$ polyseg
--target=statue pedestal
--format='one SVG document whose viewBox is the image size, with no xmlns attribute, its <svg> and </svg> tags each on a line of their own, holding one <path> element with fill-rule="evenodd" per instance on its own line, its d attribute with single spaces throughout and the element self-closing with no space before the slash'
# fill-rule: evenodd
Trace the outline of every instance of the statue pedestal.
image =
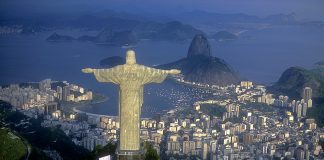
<svg viewBox="0 0 324 160">
<path fill-rule="evenodd" d="M 120 160 L 142 160 L 143 158 L 143 152 L 141 151 L 118 151 L 117 154 L 117 159 Z"/>
</svg>

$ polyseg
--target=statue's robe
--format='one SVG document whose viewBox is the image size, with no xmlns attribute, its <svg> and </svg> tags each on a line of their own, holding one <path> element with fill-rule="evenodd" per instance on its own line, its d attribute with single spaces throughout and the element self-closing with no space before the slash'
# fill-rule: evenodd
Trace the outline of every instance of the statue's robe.
<svg viewBox="0 0 324 160">
<path fill-rule="evenodd" d="M 100 82 L 110 82 L 119 85 L 119 107 L 120 129 L 120 140 L 119 147 L 120 151 L 140 151 L 140 127 L 141 107 L 143 103 L 143 88 L 145 84 L 152 83 L 161 83 L 166 78 L 168 74 L 166 70 L 155 69 L 141 65 L 135 64 L 124 64 L 112 68 L 106 69 L 95 69 L 94 73 L 96 78 Z"/>
</svg>

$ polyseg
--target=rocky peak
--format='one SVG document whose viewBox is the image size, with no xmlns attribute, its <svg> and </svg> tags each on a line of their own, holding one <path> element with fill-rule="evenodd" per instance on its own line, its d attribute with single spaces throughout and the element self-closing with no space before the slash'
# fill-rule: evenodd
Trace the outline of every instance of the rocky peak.
<svg viewBox="0 0 324 160">
<path fill-rule="evenodd" d="M 190 45 L 187 56 L 189 58 L 197 56 L 202 56 L 211 57 L 211 47 L 207 39 L 207 37 L 201 34 L 197 34 L 193 39 Z"/>
<path fill-rule="evenodd" d="M 241 79 L 237 73 L 223 60 L 216 57 L 212 57 L 211 52 L 211 47 L 206 37 L 201 34 L 197 34 L 194 38 L 191 43 L 187 56 L 187 57 L 171 63 L 158 66 L 158 68 L 167 69 L 177 69 L 181 70 L 184 80 L 192 82 L 195 82 L 207 84 L 224 86 L 232 84 L 237 84 Z"/>
</svg>

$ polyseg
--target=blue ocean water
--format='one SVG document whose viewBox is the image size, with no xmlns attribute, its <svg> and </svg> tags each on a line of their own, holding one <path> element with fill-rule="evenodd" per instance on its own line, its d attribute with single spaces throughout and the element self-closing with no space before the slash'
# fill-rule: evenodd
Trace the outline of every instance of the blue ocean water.
<svg viewBox="0 0 324 160">
<path fill-rule="evenodd" d="M 118 90 L 116 86 L 109 84 L 98 83 L 92 75 L 82 74 L 81 69 L 86 67 L 99 68 L 99 61 L 104 58 L 117 55 L 124 56 L 126 49 L 120 47 L 116 47 L 103 45 L 97 45 L 90 42 L 47 42 L 45 39 L 53 32 L 43 32 L 35 35 L 24 36 L 16 35 L 12 35 L 0 36 L 0 85 L 7 84 L 31 81 L 39 81 L 46 78 L 50 78 L 54 80 L 66 81 L 80 85 L 106 95 L 110 98 L 108 101 L 91 107 L 85 107 L 81 109 L 93 113 L 116 115 L 117 111 Z M 244 77 L 253 81 L 268 84 L 276 81 L 284 70 L 291 66 L 299 66 L 311 68 L 315 62 L 324 60 L 324 29 L 292 26 L 283 26 L 264 29 L 247 31 L 242 34 L 239 39 L 232 41 L 218 42 L 210 39 L 213 55 L 223 59 Z M 186 56 L 190 41 L 180 42 L 151 41 L 146 40 L 141 42 L 134 48 L 137 54 L 137 62 L 143 64 L 153 66 L 151 65 L 162 64 L 174 61 Z M 167 109 L 173 108 L 175 104 L 164 97 L 156 94 L 148 94 L 148 91 L 156 91 L 177 88 L 170 81 L 163 84 L 151 85 L 146 87 L 145 99 L 143 116 L 148 117 L 152 116 L 150 111 L 145 112 L 145 108 L 152 111 L 157 112 Z M 83 34 L 76 31 L 60 31 L 59 33 L 74 35 Z"/>
</svg>

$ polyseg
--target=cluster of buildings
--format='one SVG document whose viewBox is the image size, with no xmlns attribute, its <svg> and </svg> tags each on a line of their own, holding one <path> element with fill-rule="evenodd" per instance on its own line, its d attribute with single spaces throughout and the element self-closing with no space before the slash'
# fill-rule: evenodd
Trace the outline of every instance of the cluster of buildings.
<svg viewBox="0 0 324 160">
<path fill-rule="evenodd" d="M 80 112 L 72 114 L 68 117 L 59 116 L 61 117 L 48 116 L 42 123 L 42 127 L 54 127 L 60 125 L 62 130 L 71 137 L 73 142 L 78 145 L 82 146 L 87 149 L 91 151 L 98 145 L 104 146 L 110 142 L 117 142 L 119 138 L 119 129 L 120 125 L 118 117 L 85 113 Z M 163 134 L 164 123 L 158 123 L 153 119 L 141 119 L 141 137 L 143 141 L 149 141 L 156 142 L 160 143 L 161 138 Z M 160 136 L 160 139 L 155 139 Z M 151 137 L 152 134 L 155 137 Z"/>
<path fill-rule="evenodd" d="M 105 130 L 101 128 L 97 128 L 96 124 L 93 120 L 93 118 L 97 118 L 96 116 L 90 117 L 88 115 L 81 113 L 75 113 L 67 117 L 59 116 L 46 116 L 44 120 L 41 125 L 44 127 L 55 127 L 60 126 L 60 129 L 64 131 L 66 135 L 70 136 L 75 144 L 82 146 L 87 149 L 92 151 L 97 145 L 105 146 L 109 141 L 111 138 Z"/>
<path fill-rule="evenodd" d="M 223 115 L 222 118 L 223 116 L 222 120 L 225 121 L 227 119 L 234 117 L 239 117 L 240 113 L 240 105 L 238 104 L 234 104 L 232 103 L 225 106 L 226 107 L 226 111 Z"/>
<path fill-rule="evenodd" d="M 231 99 L 226 99 L 228 100 L 212 100 L 202 101 L 198 101 L 194 103 L 194 109 L 198 111 L 201 109 L 201 105 L 208 104 L 214 105 L 223 106 L 226 111 L 227 112 L 224 112 L 222 116 L 222 120 L 225 121 L 227 119 L 235 117 L 239 117 L 240 115 L 240 104 L 238 103 L 233 102 Z"/>
<path fill-rule="evenodd" d="M 212 100 L 200 101 L 196 102 L 193 108 L 196 112 L 189 112 L 184 118 L 175 112 L 170 112 L 162 118 L 165 125 L 164 133 L 162 137 L 162 144 L 165 144 L 163 148 L 159 145 L 155 145 L 157 149 L 160 149 L 160 154 L 165 154 L 170 158 L 176 158 L 189 156 L 198 157 L 201 159 L 249 159 L 253 158 L 260 159 L 296 159 L 300 160 L 309 159 L 320 159 L 323 154 L 323 150 L 318 142 L 324 137 L 324 129 L 318 128 L 314 119 L 307 119 L 301 121 L 300 116 L 294 112 L 291 112 L 291 108 L 277 107 L 282 104 L 289 105 L 287 96 L 281 96 L 277 99 L 273 98 L 272 94 L 267 93 L 265 87 L 260 85 L 253 86 L 253 82 L 243 82 L 234 88 L 238 99 Z M 201 105 L 206 104 L 217 104 L 217 107 L 224 107 L 226 110 L 222 117 L 217 117 L 201 111 Z M 251 107 L 243 108 L 239 105 L 247 103 L 265 103 L 276 110 L 263 112 Z M 307 86 L 303 92 L 303 99 L 311 100 L 311 91 Z M 239 117 L 240 121 L 227 121 L 225 120 L 232 117 Z M 285 109 L 287 112 L 279 112 L 279 109 Z"/>
<path fill-rule="evenodd" d="M 259 85 L 253 86 L 253 83 L 248 81 L 242 81 L 241 84 L 236 86 L 235 92 L 238 94 L 237 99 L 241 102 L 252 102 L 263 103 L 268 105 L 272 105 L 278 107 L 282 107 L 289 108 L 289 110 L 293 112 L 298 118 L 306 117 L 307 111 L 307 109 L 312 107 L 312 89 L 309 87 L 305 87 L 302 92 L 302 99 L 298 100 L 292 100 L 290 101 L 288 96 L 282 95 L 281 95 L 277 98 L 276 98 L 271 94 L 266 92 L 265 86 Z"/>
<path fill-rule="evenodd" d="M 212 85 L 196 82 L 192 82 L 184 80 L 184 77 L 180 75 L 181 76 L 173 76 L 175 81 L 176 81 L 183 84 L 192 86 L 197 87 L 201 87 L 210 89 L 214 89 L 227 91 L 231 89 L 235 88 L 235 85 L 231 84 L 233 85 L 222 86 L 216 85 Z"/>
<path fill-rule="evenodd" d="M 81 114 L 74 113 L 70 114 L 62 112 L 64 106 L 59 104 L 69 101 L 75 102 L 84 101 L 89 101 L 93 99 L 93 95 L 91 91 L 84 90 L 84 88 L 74 84 L 70 84 L 67 82 L 61 82 L 53 81 L 50 79 L 46 79 L 36 83 L 18 84 L 14 84 L 4 87 L 0 87 L 0 100 L 6 101 L 15 107 L 23 113 L 29 117 L 38 118 L 38 116 L 43 115 L 44 117 L 44 122 L 41 124 L 45 127 L 50 127 L 60 125 L 62 130 L 68 135 L 76 133 L 76 131 L 89 129 L 88 116 L 85 114 L 79 113 Z M 86 144 L 86 140 L 82 143 Z"/>
<path fill-rule="evenodd" d="M 270 104 L 273 103 L 274 99 L 272 98 L 272 94 L 266 93 L 266 87 L 262 85 L 253 85 L 253 83 L 248 81 L 242 81 L 240 84 L 235 87 L 235 93 L 237 96 L 237 100 L 240 102 L 254 102 Z"/>
<path fill-rule="evenodd" d="M 21 85 L 17 84 L 13 84 L 6 87 L 0 87 L 0 100 L 10 102 L 14 106 L 26 110 L 30 109 L 35 108 L 39 109 L 41 113 L 51 114 L 58 109 L 57 103 L 64 101 L 72 101 L 77 102 L 85 100 L 92 100 L 93 96 L 91 91 L 87 91 L 82 87 L 72 84 L 65 82 L 57 82 L 50 79 L 45 79 L 38 83 L 22 84 Z"/>
<path fill-rule="evenodd" d="M 284 107 L 289 108 L 289 110 L 293 112 L 297 117 L 298 118 L 306 117 L 307 113 L 307 109 L 312 107 L 312 89 L 309 87 L 305 87 L 302 92 L 302 99 L 289 101 L 289 98 L 290 97 L 281 95 L 280 95 L 277 100 L 276 98 L 273 105 L 279 107 Z"/>
<path fill-rule="evenodd" d="M 250 157 L 261 159 L 286 158 L 291 159 L 310 159 L 320 157 L 324 153 L 318 141 L 324 137 L 323 129 L 318 129 L 314 119 L 308 119 L 304 121 L 300 121 L 298 116 L 295 112 L 291 112 L 290 108 L 283 114 L 277 110 L 270 112 L 262 112 L 255 109 L 247 108 L 242 108 L 240 104 L 249 103 L 263 103 L 274 106 L 280 100 L 284 101 L 288 100 L 288 96 L 281 96 L 277 99 L 273 98 L 273 95 L 266 92 L 265 86 L 259 85 L 253 86 L 253 82 L 242 82 L 241 85 L 234 87 L 221 88 L 224 94 L 234 93 L 226 90 L 235 89 L 237 99 L 230 98 L 221 100 L 213 100 L 197 101 L 193 106 L 192 111 L 184 117 L 178 115 L 177 112 L 181 110 L 181 106 L 157 119 L 142 119 L 141 124 L 141 137 L 142 141 L 148 141 L 152 143 L 160 155 L 169 158 L 189 157 L 190 156 L 202 159 L 249 159 Z M 118 119 L 111 119 L 102 123 L 102 119 L 100 128 L 106 129 L 113 140 L 118 140 Z M 214 116 L 201 111 L 201 105 L 206 104 L 216 104 L 225 108 L 226 112 L 220 117 Z M 234 116 L 241 120 L 237 122 L 226 121 Z M 306 91 L 304 95 L 309 95 L 309 89 L 305 88 Z M 200 85 L 199 87 L 207 87 L 211 88 L 211 86 Z M 280 101 L 279 104 L 287 104 Z M 190 84 L 194 86 L 199 84 Z"/>
<path fill-rule="evenodd" d="M 85 91 L 85 89 L 84 88 L 77 85 L 71 84 L 66 84 L 65 86 L 61 87 L 62 86 L 57 86 L 56 90 L 58 94 L 58 100 L 63 101 L 70 101 L 75 102 L 91 100 L 93 99 L 93 93 L 90 91 Z"/>
<path fill-rule="evenodd" d="M 36 107 L 40 107 L 44 106 L 50 102 L 54 102 L 57 95 L 55 91 L 51 90 L 52 91 L 46 91 L 38 89 L 36 89 L 30 86 L 26 87 L 21 87 L 17 84 L 14 84 L 7 87 L 1 88 L 0 89 L 0 100 L 6 101 L 11 103 L 12 105 L 23 109 L 27 109 Z"/>
<path fill-rule="evenodd" d="M 22 26 L 16 25 L 12 26 L 0 26 L 0 35 L 4 35 L 13 34 L 21 33 L 23 31 Z"/>
</svg>

